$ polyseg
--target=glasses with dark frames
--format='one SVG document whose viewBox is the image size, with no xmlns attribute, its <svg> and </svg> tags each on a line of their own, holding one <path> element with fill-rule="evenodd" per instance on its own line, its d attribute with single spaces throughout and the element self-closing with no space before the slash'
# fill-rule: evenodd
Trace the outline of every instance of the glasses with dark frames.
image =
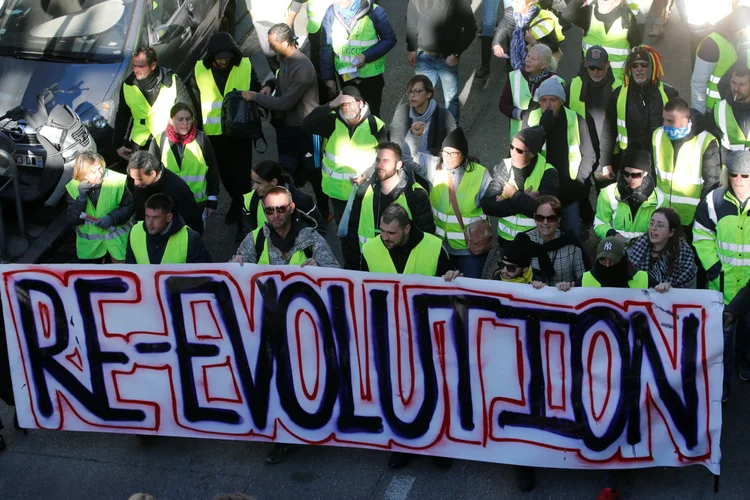
<svg viewBox="0 0 750 500">
<path fill-rule="evenodd" d="M 268 216 L 273 215 L 274 211 L 279 214 L 285 213 L 286 209 L 291 205 L 287 203 L 287 205 L 271 207 L 264 207 L 264 213 Z"/>
</svg>

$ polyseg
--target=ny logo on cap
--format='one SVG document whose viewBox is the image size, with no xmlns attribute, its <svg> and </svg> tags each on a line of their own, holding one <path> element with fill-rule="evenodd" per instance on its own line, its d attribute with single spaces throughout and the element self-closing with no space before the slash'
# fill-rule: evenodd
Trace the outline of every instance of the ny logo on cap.
<svg viewBox="0 0 750 500">
<path fill-rule="evenodd" d="M 612 250 L 612 243 L 610 242 L 605 242 L 604 249 L 606 251 L 608 251 Z"/>
<path fill-rule="evenodd" d="M 598 49 L 593 49 L 591 54 L 594 59 L 599 59 L 601 56 L 601 51 Z"/>
</svg>

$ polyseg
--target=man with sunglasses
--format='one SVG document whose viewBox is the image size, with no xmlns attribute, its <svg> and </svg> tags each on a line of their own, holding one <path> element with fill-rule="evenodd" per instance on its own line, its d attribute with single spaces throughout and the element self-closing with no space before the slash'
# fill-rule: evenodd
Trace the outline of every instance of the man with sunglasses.
<svg viewBox="0 0 750 500">
<path fill-rule="evenodd" d="M 628 148 L 623 155 L 621 167 L 617 182 L 608 186 L 599 193 L 594 224 L 594 232 L 602 239 L 613 236 L 628 240 L 639 237 L 647 231 L 653 212 L 664 204 L 664 195 L 655 185 L 652 169 L 651 157 L 648 152 L 632 148 Z"/>
<path fill-rule="evenodd" d="M 230 262 L 243 263 L 279 265 L 315 266 L 336 268 L 340 267 L 328 243 L 316 230 L 317 224 L 311 217 L 296 209 L 291 193 L 285 187 L 277 186 L 270 189 L 264 198 L 263 203 L 266 223 L 247 235 Z"/>
</svg>

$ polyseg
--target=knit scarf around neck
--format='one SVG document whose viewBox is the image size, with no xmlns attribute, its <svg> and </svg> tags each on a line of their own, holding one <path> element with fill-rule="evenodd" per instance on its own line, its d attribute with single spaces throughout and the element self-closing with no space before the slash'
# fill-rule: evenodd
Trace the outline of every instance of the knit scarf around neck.
<svg viewBox="0 0 750 500">
<path fill-rule="evenodd" d="M 423 122 L 425 125 L 425 129 L 422 135 L 420 143 L 418 148 L 418 152 L 428 152 L 428 132 L 433 114 L 435 112 L 437 105 L 435 99 L 430 99 L 427 110 L 421 115 L 416 114 L 413 107 L 409 106 L 409 116 L 412 122 Z"/>
<path fill-rule="evenodd" d="M 533 275 L 533 271 L 531 266 L 529 265 L 524 273 L 519 276 L 515 278 L 509 279 L 500 279 L 504 282 L 509 283 L 513 283 L 530 284 L 532 280 Z"/>
<path fill-rule="evenodd" d="M 179 135 L 171 124 L 168 124 L 166 130 L 167 137 L 170 143 L 182 145 L 186 145 L 190 143 L 195 140 L 197 133 L 196 127 L 194 125 L 191 129 L 186 135 Z"/>
<path fill-rule="evenodd" d="M 341 7 L 336 3 L 333 4 L 334 8 L 336 12 L 341 18 L 347 26 L 350 26 L 352 21 L 356 15 L 360 10 L 363 0 L 352 0 L 351 4 L 347 7 Z"/>
<path fill-rule="evenodd" d="M 514 70 L 521 69 L 524 65 L 527 52 L 527 48 L 525 40 L 525 31 L 531 20 L 535 17 L 539 10 L 538 6 L 533 6 L 524 14 L 514 11 L 513 14 L 516 26 L 511 36 L 510 49 L 511 47 L 511 64 Z"/>
</svg>

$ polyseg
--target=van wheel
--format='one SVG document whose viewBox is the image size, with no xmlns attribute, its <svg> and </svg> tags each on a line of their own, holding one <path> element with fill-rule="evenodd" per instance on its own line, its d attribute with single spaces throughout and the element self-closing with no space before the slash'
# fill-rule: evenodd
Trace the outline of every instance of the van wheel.
<svg viewBox="0 0 750 500">
<path fill-rule="evenodd" d="M 219 26 L 219 32 L 226 32 L 230 34 L 234 37 L 236 26 L 236 19 L 235 15 L 236 9 L 236 3 L 232 0 L 226 6 L 222 17 Z"/>
</svg>

